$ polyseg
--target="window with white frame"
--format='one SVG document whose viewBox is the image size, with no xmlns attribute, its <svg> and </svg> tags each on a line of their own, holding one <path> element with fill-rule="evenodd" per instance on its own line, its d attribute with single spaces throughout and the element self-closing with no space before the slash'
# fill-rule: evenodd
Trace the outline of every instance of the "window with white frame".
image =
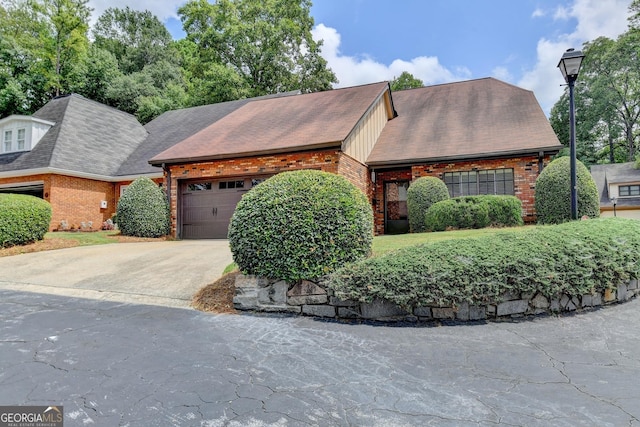
<svg viewBox="0 0 640 427">
<path fill-rule="evenodd" d="M 13 131 L 11 130 L 7 130 L 4 132 L 3 145 L 3 152 L 9 152 L 13 151 L 12 148 L 12 141 Z"/>
<path fill-rule="evenodd" d="M 26 129 L 22 128 L 17 130 L 17 140 L 16 138 L 17 146 L 17 151 L 21 151 L 25 150 L 26 134 Z"/>
<path fill-rule="evenodd" d="M 7 153 L 11 152 L 24 151 L 27 149 L 27 137 L 25 128 L 21 128 L 17 129 L 13 128 L 14 129 L 5 129 L 3 133 L 2 146 L 2 153 Z"/>
</svg>

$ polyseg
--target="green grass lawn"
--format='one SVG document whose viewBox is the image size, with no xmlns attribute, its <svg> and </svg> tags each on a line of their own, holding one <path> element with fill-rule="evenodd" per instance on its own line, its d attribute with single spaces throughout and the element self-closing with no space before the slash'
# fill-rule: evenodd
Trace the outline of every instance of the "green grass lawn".
<svg viewBox="0 0 640 427">
<path fill-rule="evenodd" d="M 473 238 L 513 230 L 521 230 L 534 226 L 525 226 L 521 227 L 499 228 L 469 229 L 471 230 L 457 230 L 441 232 L 433 232 L 417 233 L 394 235 L 383 235 L 374 237 L 372 246 L 373 256 L 378 256 L 388 252 L 406 247 L 424 243 L 463 238 Z M 225 267 L 224 274 L 238 269 L 237 264 L 233 263 Z"/>
<path fill-rule="evenodd" d="M 473 238 L 493 234 L 510 230 L 521 230 L 531 226 L 523 227 L 499 228 L 490 228 L 448 231 L 442 232 L 434 232 L 416 233 L 396 235 L 383 235 L 374 237 L 372 248 L 374 256 L 378 256 L 391 251 L 406 247 L 424 243 L 463 238 Z"/>
<path fill-rule="evenodd" d="M 49 232 L 45 234 L 45 239 L 58 239 L 73 240 L 77 241 L 79 246 L 84 246 L 105 244 L 112 243 L 118 243 L 117 239 L 107 237 L 116 235 L 120 232 L 111 230 L 111 231 L 81 232 Z"/>
</svg>

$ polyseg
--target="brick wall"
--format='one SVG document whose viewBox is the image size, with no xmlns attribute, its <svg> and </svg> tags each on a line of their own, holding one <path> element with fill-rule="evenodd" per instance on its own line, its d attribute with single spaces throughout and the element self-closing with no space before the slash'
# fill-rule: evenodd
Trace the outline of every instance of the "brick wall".
<svg viewBox="0 0 640 427">
<path fill-rule="evenodd" d="M 52 205 L 52 219 L 50 225 L 50 230 L 57 229 L 61 221 L 65 220 L 69 226 L 74 225 L 79 228 L 81 222 L 87 223 L 91 220 L 94 229 L 101 228 L 102 222 L 111 217 L 115 210 L 114 184 L 113 183 L 53 174 L 43 174 L 1 179 L 0 184 L 14 184 L 38 181 L 43 181 L 43 198 Z M 102 200 L 107 200 L 107 209 L 102 209 L 100 204 Z"/>
<path fill-rule="evenodd" d="M 340 152 L 336 149 L 253 157 L 176 165 L 170 166 L 171 180 L 170 186 L 171 218 L 171 236 L 177 236 L 178 218 L 178 196 L 180 181 L 203 178 L 221 179 L 225 177 L 244 177 L 261 175 L 266 176 L 272 175 L 285 171 L 308 169 L 318 169 L 323 171 L 337 174 L 340 168 Z M 351 170 L 355 167 L 345 166 L 343 170 Z"/>
<path fill-rule="evenodd" d="M 413 180 L 423 176 L 434 176 L 442 180 L 444 172 L 458 172 L 507 168 L 514 168 L 514 194 L 522 201 L 523 209 L 523 217 L 526 223 L 535 222 L 535 182 L 539 174 L 538 156 L 524 156 L 515 158 L 503 159 L 479 160 L 459 162 L 442 163 L 415 165 L 409 168 L 377 172 L 374 196 L 375 202 L 375 220 L 376 234 L 384 234 L 384 182 L 399 180 Z M 544 156 L 544 167 L 551 161 L 550 156 Z"/>
<path fill-rule="evenodd" d="M 79 227 L 81 222 L 93 222 L 93 229 L 100 229 L 103 222 L 110 218 L 115 211 L 115 183 L 58 175 L 50 175 L 50 182 L 49 201 L 52 206 L 53 214 L 51 228 L 55 230 L 64 219 L 69 225 Z M 101 209 L 101 201 L 107 201 L 107 209 Z"/>
</svg>

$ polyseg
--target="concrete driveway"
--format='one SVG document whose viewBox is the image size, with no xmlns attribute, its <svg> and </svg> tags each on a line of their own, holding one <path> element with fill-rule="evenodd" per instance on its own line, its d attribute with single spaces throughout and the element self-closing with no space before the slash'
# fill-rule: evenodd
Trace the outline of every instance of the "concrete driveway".
<svg viewBox="0 0 640 427">
<path fill-rule="evenodd" d="M 170 241 L 111 244 L 72 248 L 12 256 L 0 258 L 0 289 L 15 290 L 80 297 L 113 301 L 164 305 L 176 307 L 187 307 L 194 293 L 204 285 L 211 283 L 220 277 L 225 267 L 233 261 L 227 240 L 184 240 Z"/>
</svg>

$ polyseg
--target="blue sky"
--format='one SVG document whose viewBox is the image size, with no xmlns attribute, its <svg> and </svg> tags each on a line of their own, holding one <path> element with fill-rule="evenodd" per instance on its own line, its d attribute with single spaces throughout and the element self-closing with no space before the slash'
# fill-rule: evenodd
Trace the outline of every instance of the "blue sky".
<svg viewBox="0 0 640 427">
<path fill-rule="evenodd" d="M 324 40 L 323 55 L 340 81 L 335 87 L 350 86 L 392 79 L 403 71 L 408 71 L 428 85 L 487 77 L 493 77 L 533 91 L 547 115 L 562 93 L 562 77 L 556 66 L 563 52 L 570 47 L 580 48 L 583 42 L 602 36 L 614 38 L 627 29 L 628 7 L 632 0 L 395 0 L 315 0 L 311 12 L 315 21 L 314 38 Z M 184 0 L 90 0 L 89 5 L 94 8 L 94 20 L 108 7 L 129 7 L 140 10 L 148 9 L 166 23 L 175 38 L 181 36 L 181 25 L 175 13 Z"/>
</svg>

